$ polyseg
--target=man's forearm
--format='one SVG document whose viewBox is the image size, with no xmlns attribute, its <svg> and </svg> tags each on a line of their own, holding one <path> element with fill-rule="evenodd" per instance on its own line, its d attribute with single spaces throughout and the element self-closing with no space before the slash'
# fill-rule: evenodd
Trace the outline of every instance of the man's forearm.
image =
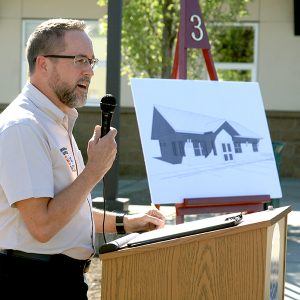
<svg viewBox="0 0 300 300">
<path fill-rule="evenodd" d="M 105 225 L 104 232 L 116 233 L 116 213 L 106 211 L 105 216 Z M 103 218 L 104 214 L 103 210 L 93 208 L 93 214 L 95 223 L 96 233 L 102 233 L 103 231 Z"/>
</svg>

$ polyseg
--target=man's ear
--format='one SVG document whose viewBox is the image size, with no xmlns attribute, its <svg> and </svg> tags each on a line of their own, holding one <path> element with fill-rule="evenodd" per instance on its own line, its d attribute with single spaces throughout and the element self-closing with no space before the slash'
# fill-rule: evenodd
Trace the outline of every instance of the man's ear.
<svg viewBox="0 0 300 300">
<path fill-rule="evenodd" d="M 43 72 L 47 72 L 48 70 L 48 60 L 43 56 L 39 55 L 38 57 L 37 55 L 36 61 L 36 65 L 35 67 L 36 71 Z"/>
</svg>

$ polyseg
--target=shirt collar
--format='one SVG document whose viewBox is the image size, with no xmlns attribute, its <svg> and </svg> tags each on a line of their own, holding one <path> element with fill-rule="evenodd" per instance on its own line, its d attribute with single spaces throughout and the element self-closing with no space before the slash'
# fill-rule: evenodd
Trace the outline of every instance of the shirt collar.
<svg viewBox="0 0 300 300">
<path fill-rule="evenodd" d="M 78 116 L 78 112 L 75 108 L 70 110 L 67 114 L 61 110 L 47 97 L 40 91 L 31 83 L 27 82 L 22 90 L 22 94 L 26 96 L 36 107 L 45 113 L 56 122 L 62 125 L 67 129 L 69 133 L 72 132 L 75 122 Z"/>
</svg>

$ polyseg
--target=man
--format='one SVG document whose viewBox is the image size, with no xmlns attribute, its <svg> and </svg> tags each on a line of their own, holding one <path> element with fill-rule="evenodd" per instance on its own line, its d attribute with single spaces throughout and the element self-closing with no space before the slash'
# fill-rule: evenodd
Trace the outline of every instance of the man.
<svg viewBox="0 0 300 300">
<path fill-rule="evenodd" d="M 95 232 L 102 232 L 103 212 L 92 208 L 90 192 L 111 167 L 116 155 L 115 129 L 111 128 L 108 134 L 100 138 L 101 127 L 97 125 L 87 148 L 88 158 L 85 166 L 72 134 L 72 130 L 77 116 L 76 108 L 85 105 L 90 81 L 93 75 L 93 68 L 97 61 L 94 56 L 92 43 L 85 31 L 85 23 L 77 20 L 53 19 L 39 25 L 27 41 L 27 55 L 30 79 L 20 94 L 5 110 L 0 117 L 0 298 L 7 299 L 87 299 L 87 286 L 84 281 L 84 275 L 89 261 L 95 252 L 94 244 Z M 125 232 L 141 231 L 164 227 L 164 217 L 156 210 L 152 210 L 145 214 L 118 217 L 118 223 L 124 223 Z M 104 232 L 117 232 L 115 213 L 106 213 Z"/>
</svg>

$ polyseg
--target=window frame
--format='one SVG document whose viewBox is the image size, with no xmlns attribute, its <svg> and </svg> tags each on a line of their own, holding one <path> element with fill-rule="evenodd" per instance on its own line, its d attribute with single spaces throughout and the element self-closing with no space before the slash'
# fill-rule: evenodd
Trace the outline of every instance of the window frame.
<svg viewBox="0 0 300 300">
<path fill-rule="evenodd" d="M 257 81 L 257 73 L 258 51 L 258 24 L 253 22 L 238 22 L 236 23 L 215 23 L 211 26 L 235 27 L 252 27 L 254 32 L 253 55 L 253 62 L 251 63 L 237 63 L 235 62 L 225 63 L 214 61 L 215 68 L 218 75 L 218 70 L 229 70 L 246 71 L 250 71 L 251 73 L 251 81 Z"/>
</svg>

